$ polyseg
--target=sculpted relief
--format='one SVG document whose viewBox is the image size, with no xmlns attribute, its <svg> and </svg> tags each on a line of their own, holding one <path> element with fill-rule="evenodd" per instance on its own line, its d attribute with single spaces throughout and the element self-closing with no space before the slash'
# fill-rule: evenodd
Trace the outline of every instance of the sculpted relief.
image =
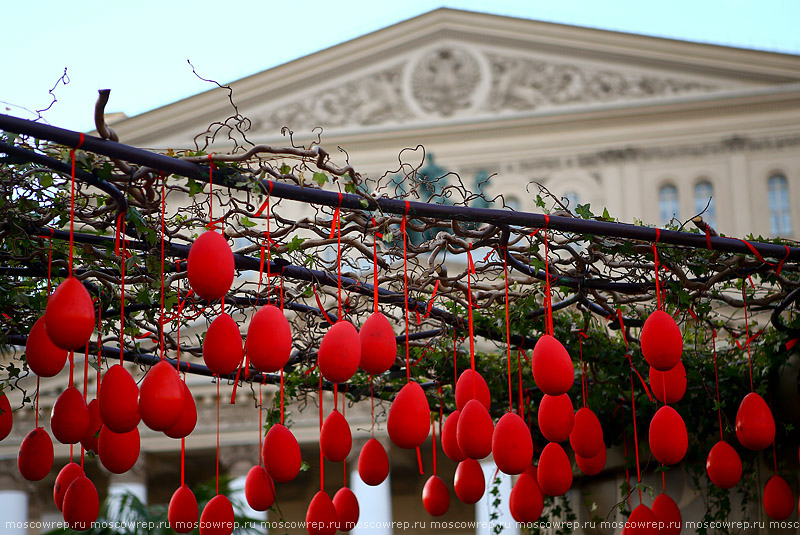
<svg viewBox="0 0 800 535">
<path fill-rule="evenodd" d="M 300 100 L 283 104 L 268 113 L 263 122 L 267 129 L 273 131 L 283 126 L 295 129 L 310 129 L 316 126 L 337 127 L 412 123 L 461 115 L 488 116 L 501 112 L 519 112 L 579 103 L 595 103 L 668 97 L 688 93 L 714 91 L 716 87 L 708 84 L 655 75 L 631 73 L 555 62 L 534 58 L 488 53 L 457 45 L 439 45 L 404 61 L 352 80 L 317 91 Z"/>
</svg>

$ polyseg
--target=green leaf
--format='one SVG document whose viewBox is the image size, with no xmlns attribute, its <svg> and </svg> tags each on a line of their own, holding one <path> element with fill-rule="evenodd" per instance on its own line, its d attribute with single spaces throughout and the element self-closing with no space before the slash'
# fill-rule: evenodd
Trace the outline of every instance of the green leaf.
<svg viewBox="0 0 800 535">
<path fill-rule="evenodd" d="M 284 175 L 287 175 L 291 173 L 291 167 L 286 164 L 282 164 L 280 168 L 280 173 Z"/>
<path fill-rule="evenodd" d="M 602 219 L 606 220 L 610 220 L 611 218 L 607 208 L 604 208 L 602 216 Z"/>
<path fill-rule="evenodd" d="M 303 461 L 300 468 L 300 471 L 305 472 L 309 470 L 310 469 L 310 465 L 308 462 L 304 461 Z"/>
<path fill-rule="evenodd" d="M 189 189 L 189 195 L 193 197 L 198 193 L 202 192 L 203 188 L 203 185 L 197 182 L 193 178 L 189 178 L 187 182 L 187 186 Z"/>
<path fill-rule="evenodd" d="M 302 244 L 305 240 L 305 238 L 301 238 L 298 236 L 294 236 L 287 246 L 287 251 L 291 253 L 300 250 Z"/>
<path fill-rule="evenodd" d="M 578 204 L 575 209 L 575 213 L 582 218 L 586 219 L 590 219 L 595 217 L 591 211 L 589 202 L 585 204 Z"/>
<path fill-rule="evenodd" d="M 353 194 L 357 192 L 357 188 L 356 184 L 352 183 L 349 183 L 345 185 L 345 191 L 348 193 L 353 193 Z"/>
<path fill-rule="evenodd" d="M 325 173 L 319 172 L 314 172 L 312 179 L 315 182 L 321 187 L 326 183 L 329 181 L 328 177 Z"/>
<path fill-rule="evenodd" d="M 52 175 L 49 173 L 39 173 L 37 175 L 39 184 L 44 188 L 47 188 L 51 186 L 53 181 Z"/>
<path fill-rule="evenodd" d="M 244 216 L 240 218 L 240 224 L 246 228 L 250 228 L 256 226 L 256 222 L 254 222 L 247 217 L 248 216 Z"/>
</svg>

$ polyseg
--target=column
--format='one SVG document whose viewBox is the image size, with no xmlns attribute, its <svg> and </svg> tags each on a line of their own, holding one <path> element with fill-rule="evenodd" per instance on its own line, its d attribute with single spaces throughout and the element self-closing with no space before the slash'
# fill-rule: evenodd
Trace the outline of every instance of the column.
<svg viewBox="0 0 800 535">
<path fill-rule="evenodd" d="M 486 483 L 486 491 L 481 499 L 475 504 L 476 535 L 494 535 L 494 525 L 503 524 L 503 535 L 515 535 L 519 533 L 518 527 L 509 510 L 509 502 L 512 485 L 510 476 L 499 471 L 492 460 L 483 460 L 481 465 Z M 499 479 L 499 494 L 495 496 L 491 494 L 495 479 Z M 497 498 L 501 501 L 497 507 L 493 503 Z M 497 518 L 492 520 L 490 518 L 493 513 L 497 513 Z"/>
<path fill-rule="evenodd" d="M 26 524 L 29 520 L 29 503 L 28 494 L 20 477 L 14 458 L 0 462 L 0 510 L 0 533 L 11 535 L 27 535 L 27 528 Z"/>
<path fill-rule="evenodd" d="M 147 506 L 146 458 L 141 457 L 135 466 L 129 471 L 123 474 L 111 474 L 109 477 L 108 492 L 106 500 L 106 518 L 115 521 L 135 520 L 139 518 L 130 514 L 130 501 L 134 499 Z"/>
<path fill-rule="evenodd" d="M 391 527 L 392 517 L 391 474 L 391 457 L 390 460 L 390 473 L 384 482 L 377 486 L 369 486 L 362 481 L 356 469 L 349 473 L 349 486 L 358 499 L 360 511 L 359 521 L 357 525 L 350 533 L 354 535 L 392 535 L 393 531 Z M 348 460 L 348 466 L 357 467 L 358 454 L 365 440 L 361 441 L 354 441 L 353 454 Z M 388 440 L 381 440 L 388 453 L 390 452 Z"/>
</svg>

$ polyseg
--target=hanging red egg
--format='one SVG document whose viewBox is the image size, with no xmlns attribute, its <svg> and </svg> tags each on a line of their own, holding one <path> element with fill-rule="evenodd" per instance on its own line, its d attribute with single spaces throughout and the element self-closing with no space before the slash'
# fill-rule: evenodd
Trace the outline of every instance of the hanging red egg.
<svg viewBox="0 0 800 535">
<path fill-rule="evenodd" d="M 723 489 L 729 489 L 735 486 L 741 478 L 743 469 L 740 457 L 736 451 L 731 445 L 724 441 L 718 441 L 711 449 L 707 457 L 706 468 L 709 477 L 714 484 Z"/>
<path fill-rule="evenodd" d="M 455 398 L 457 409 L 462 412 L 468 401 L 472 399 L 478 399 L 485 407 L 487 411 L 490 410 L 491 401 L 489 388 L 485 380 L 481 374 L 470 369 L 466 369 L 460 375 L 455 387 Z"/>
<path fill-rule="evenodd" d="M 254 368 L 262 372 L 272 373 L 281 370 L 287 363 L 290 357 L 292 348 L 292 334 L 290 324 L 280 309 L 272 305 L 265 305 L 257 311 L 251 320 L 247 330 L 246 353 L 250 363 Z"/>
<path fill-rule="evenodd" d="M 682 528 L 682 516 L 680 510 L 675 502 L 669 495 L 663 493 L 656 497 L 652 505 L 651 509 L 660 526 L 658 531 L 659 535 L 680 535 Z"/>
<path fill-rule="evenodd" d="M 61 283 L 49 298 L 44 315 L 47 335 L 56 346 L 65 350 L 76 350 L 83 349 L 89 340 L 95 325 L 95 313 L 91 297 L 83 284 L 74 277 L 70 276 Z"/>
<path fill-rule="evenodd" d="M 688 446 L 688 436 L 685 424 L 681 416 L 672 407 L 662 406 L 652 418 L 649 430 L 649 443 L 651 451 L 656 460 L 666 465 L 673 465 L 679 463 L 685 456 Z"/>
<path fill-rule="evenodd" d="M 423 488 L 422 497 L 423 505 L 428 514 L 436 517 L 444 515 L 448 511 L 450 504 L 450 499 L 449 490 L 443 480 L 437 475 L 432 475 L 426 482 Z"/>
<path fill-rule="evenodd" d="M 51 428 L 54 438 L 64 444 L 77 444 L 85 435 L 89 427 L 90 419 L 88 408 L 82 394 L 74 387 L 68 387 L 59 396 L 52 408 L 50 422 Z"/>
<path fill-rule="evenodd" d="M 13 425 L 13 413 L 8 399 L 5 393 L 0 392 L 0 441 L 6 438 L 11 432 Z"/>
<path fill-rule="evenodd" d="M 533 445 L 529 428 L 522 418 L 517 413 L 509 412 L 501 417 L 496 426 L 492 438 L 492 450 L 493 458 L 498 468 L 503 472 L 510 475 L 522 474 L 531 464 L 533 453 Z"/>
<path fill-rule="evenodd" d="M 517 522 L 524 523 L 531 523 L 536 521 L 540 518 L 543 508 L 543 504 L 544 496 L 537 482 L 537 472 L 536 467 L 530 466 L 518 478 L 511 491 L 509 499 L 509 508 L 512 516 Z"/>
<path fill-rule="evenodd" d="M 673 368 L 667 371 L 660 371 L 651 366 L 649 373 L 649 381 L 651 390 L 656 398 L 663 403 L 672 404 L 677 403 L 683 396 L 686 390 L 687 384 L 686 369 L 680 360 Z"/>
<path fill-rule="evenodd" d="M 25 354 L 29 368 L 37 375 L 41 377 L 51 377 L 55 376 L 64 368 L 68 355 L 67 350 L 60 348 L 53 343 L 47 334 L 44 316 L 41 316 L 34 324 L 29 334 L 26 344 Z"/>
<path fill-rule="evenodd" d="M 538 411 L 538 424 L 541 432 L 548 441 L 555 442 L 562 442 L 568 439 L 572 430 L 574 423 L 574 408 L 571 400 L 568 394 L 564 394 L 553 396 L 545 394 L 540 404 Z"/>
<path fill-rule="evenodd" d="M 547 495 L 555 497 L 563 495 L 570 489 L 573 479 L 571 463 L 562 447 L 557 443 L 553 442 L 549 442 L 544 448 L 540 456 L 539 463 L 537 469 L 537 481 L 542 492 Z"/>
<path fill-rule="evenodd" d="M 99 457 L 101 462 L 106 469 L 115 474 L 121 474 L 127 472 L 134 466 L 138 459 L 140 451 L 140 436 L 137 427 L 126 433 L 116 433 L 104 426 L 100 430 L 98 443 Z"/>
<path fill-rule="evenodd" d="M 74 462 L 70 462 L 63 467 L 59 472 L 56 478 L 53 491 L 54 502 L 59 510 L 63 511 L 63 503 L 66 492 L 72 482 L 77 478 L 84 475 L 84 472 L 80 465 Z"/>
<path fill-rule="evenodd" d="M 454 488 L 456 496 L 464 503 L 469 505 L 478 502 L 483 495 L 485 490 L 485 479 L 481 465 L 475 459 L 466 459 L 458 464 L 455 472 L 454 481 Z"/>
<path fill-rule="evenodd" d="M 335 408 L 325 419 L 320 434 L 320 447 L 326 459 L 333 462 L 341 462 L 349 455 L 352 445 L 352 438 L 349 426 L 344 416 Z"/>
<path fill-rule="evenodd" d="M 281 483 L 286 483 L 293 480 L 299 472 L 302 462 L 299 444 L 291 431 L 282 424 L 275 424 L 268 431 L 264 442 L 262 454 L 267 471 L 274 481 Z"/>
<path fill-rule="evenodd" d="M 63 516 L 64 520 L 71 529 L 78 531 L 87 531 L 97 519 L 100 507 L 99 498 L 95 485 L 85 475 L 80 475 L 69 485 L 64 496 L 63 503 Z"/>
<path fill-rule="evenodd" d="M 138 409 L 138 387 L 129 372 L 121 364 L 115 364 L 108 369 L 104 375 L 98 392 L 99 410 L 103 425 L 116 433 L 126 433 L 137 427 L 140 420 Z"/>
<path fill-rule="evenodd" d="M 150 429 L 157 431 L 165 431 L 177 423 L 180 418 L 184 408 L 184 384 L 174 367 L 162 359 L 149 370 L 142 381 L 139 393 L 138 406 L 141 419 Z"/>
<path fill-rule="evenodd" d="M 414 449 L 422 444 L 427 438 L 430 428 L 430 410 L 427 398 L 421 386 L 417 383 L 412 381 L 403 386 L 395 398 L 390 408 L 387 420 L 387 430 L 390 438 L 394 444 L 401 448 L 408 449 Z"/>
<path fill-rule="evenodd" d="M 183 399 L 183 409 L 180 417 L 176 423 L 170 428 L 165 430 L 164 434 L 169 437 L 177 439 L 186 437 L 193 431 L 196 426 L 197 420 L 197 414 L 196 405 L 192 393 L 186 384 L 182 381 L 182 387 L 184 392 Z"/>
<path fill-rule="evenodd" d="M 247 474 L 245 482 L 245 497 L 249 505 L 253 510 L 260 511 L 266 511 L 271 507 L 275 500 L 275 489 L 274 484 L 268 473 L 264 467 L 258 465 L 252 467 Z"/>
<path fill-rule="evenodd" d="M 467 458 L 458 445 L 457 434 L 458 421 L 460 416 L 460 410 L 455 410 L 446 418 L 442 428 L 441 445 L 446 456 L 454 462 L 461 462 Z"/>
<path fill-rule="evenodd" d="M 364 445 L 361 450 L 358 461 L 358 468 L 359 476 L 365 484 L 372 486 L 377 486 L 384 482 L 388 476 L 389 472 L 389 464 L 387 454 L 382 444 L 374 438 L 370 438 Z"/>
<path fill-rule="evenodd" d="M 785 479 L 778 475 L 773 475 L 768 481 L 764 489 L 763 500 L 764 510 L 771 519 L 778 521 L 786 520 L 792 513 L 794 509 L 794 498 L 791 489 Z"/>
<path fill-rule="evenodd" d="M 683 341 L 681 331 L 670 314 L 660 310 L 656 310 L 649 315 L 642 328 L 640 339 L 642 352 L 648 364 L 660 371 L 668 371 L 678 364 L 682 355 Z"/>
<path fill-rule="evenodd" d="M 658 521 L 651 509 L 641 503 L 633 511 L 624 525 L 622 535 L 659 535 L 658 525 Z"/>
<path fill-rule="evenodd" d="M 234 278 L 234 258 L 230 246 L 222 234 L 212 231 L 207 231 L 200 235 L 191 246 L 187 261 L 187 274 L 190 286 L 197 295 L 208 301 L 220 299 L 229 291 Z"/>
<path fill-rule="evenodd" d="M 586 476 L 593 476 L 599 474 L 605 466 L 607 459 L 607 453 L 605 445 L 604 443 L 599 452 L 594 456 L 590 458 L 584 458 L 577 454 L 575 456 L 578 467 Z"/>
<path fill-rule="evenodd" d="M 306 515 L 306 528 L 310 535 L 333 535 L 337 528 L 338 521 L 336 509 L 331 499 L 327 493 L 323 491 L 318 491 L 312 499 L 309 505 Z"/>
<path fill-rule="evenodd" d="M 737 412 L 735 424 L 737 438 L 742 446 L 754 451 L 759 451 L 767 447 L 774 441 L 775 433 L 775 424 L 771 410 L 760 395 L 752 392 L 745 396 L 740 405 Z"/>
<path fill-rule="evenodd" d="M 47 476 L 53 466 L 54 454 L 52 441 L 48 433 L 41 427 L 37 427 L 28 433 L 21 443 L 17 461 L 19 471 L 23 478 L 30 481 L 38 481 Z"/>
<path fill-rule="evenodd" d="M 356 371 L 361 359 L 361 350 L 359 334 L 353 325 L 349 321 L 341 320 L 329 328 L 328 332 L 323 337 L 317 355 L 317 359 L 320 371 L 325 379 L 333 383 L 342 383 L 348 381 Z"/>
<path fill-rule="evenodd" d="M 553 396 L 558 396 L 567 392 L 571 387 L 574 381 L 574 367 L 567 351 L 559 341 L 550 335 L 542 335 L 535 345 L 532 356 L 532 369 L 535 382 L 543 393 Z"/>
<path fill-rule="evenodd" d="M 361 347 L 360 367 L 368 374 L 377 375 L 388 371 L 395 361 L 397 356 L 397 343 L 393 329 L 389 321 L 380 311 L 372 313 L 363 324 L 359 332 Z"/>
<path fill-rule="evenodd" d="M 103 424 L 100 416 L 99 403 L 98 399 L 92 399 L 87 406 L 89 417 L 89 424 L 86 432 L 80 441 L 83 447 L 88 451 L 96 453 L 98 440 L 99 431 Z"/>
<path fill-rule="evenodd" d="M 586 458 L 594 457 L 600 450 L 605 448 L 604 441 L 603 430 L 598 418 L 592 410 L 587 407 L 581 407 L 575 414 L 575 419 L 572 431 L 569 436 L 570 446 L 576 454 Z"/>
<path fill-rule="evenodd" d="M 332 500 L 336 511 L 337 519 L 337 523 L 336 528 L 340 531 L 347 532 L 353 529 L 357 524 L 360 512 L 359 505 L 357 498 L 350 488 L 344 487 L 337 491 Z"/>
<path fill-rule="evenodd" d="M 242 340 L 238 325 L 228 314 L 222 313 L 212 321 L 207 331 L 203 345 L 203 358 L 206 365 L 212 372 L 220 376 L 225 376 L 235 372 L 243 360 L 243 351 Z"/>
<path fill-rule="evenodd" d="M 472 399 L 466 404 L 459 417 L 457 428 L 457 441 L 460 449 L 468 458 L 477 459 L 482 459 L 488 456 L 492 450 L 492 439 L 494 428 L 492 419 L 484 405 L 478 399 Z"/>
<path fill-rule="evenodd" d="M 200 535 L 229 535 L 233 532 L 235 520 L 233 506 L 227 497 L 223 495 L 217 495 L 207 503 L 202 512 L 200 519 Z"/>
<path fill-rule="evenodd" d="M 188 533 L 194 530 L 198 523 L 198 517 L 199 511 L 196 497 L 188 486 L 182 485 L 173 494 L 169 502 L 168 515 L 168 519 L 170 526 L 175 532 L 183 534 Z"/>
</svg>

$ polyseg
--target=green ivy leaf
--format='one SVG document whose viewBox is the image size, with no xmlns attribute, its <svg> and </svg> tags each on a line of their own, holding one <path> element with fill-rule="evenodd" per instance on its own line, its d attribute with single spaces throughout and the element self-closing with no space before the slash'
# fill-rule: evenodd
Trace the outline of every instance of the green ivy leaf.
<svg viewBox="0 0 800 535">
<path fill-rule="evenodd" d="M 291 173 L 291 167 L 286 164 L 282 164 L 280 168 L 280 173 L 283 175 L 287 175 Z"/>
<path fill-rule="evenodd" d="M 287 246 L 287 251 L 290 253 L 300 250 L 302 244 L 305 240 L 305 238 L 301 238 L 298 236 L 294 236 Z"/>
<path fill-rule="evenodd" d="M 254 222 L 247 217 L 248 216 L 244 216 L 240 218 L 240 224 L 246 228 L 250 228 L 256 226 L 256 222 Z"/>
<path fill-rule="evenodd" d="M 329 181 L 328 177 L 325 173 L 319 172 L 314 172 L 312 179 L 315 182 L 321 187 L 326 183 Z"/>
<path fill-rule="evenodd" d="M 187 186 L 189 189 L 189 195 L 192 197 L 199 193 L 203 191 L 203 185 L 197 182 L 193 178 L 189 178 L 187 182 Z"/>
</svg>

